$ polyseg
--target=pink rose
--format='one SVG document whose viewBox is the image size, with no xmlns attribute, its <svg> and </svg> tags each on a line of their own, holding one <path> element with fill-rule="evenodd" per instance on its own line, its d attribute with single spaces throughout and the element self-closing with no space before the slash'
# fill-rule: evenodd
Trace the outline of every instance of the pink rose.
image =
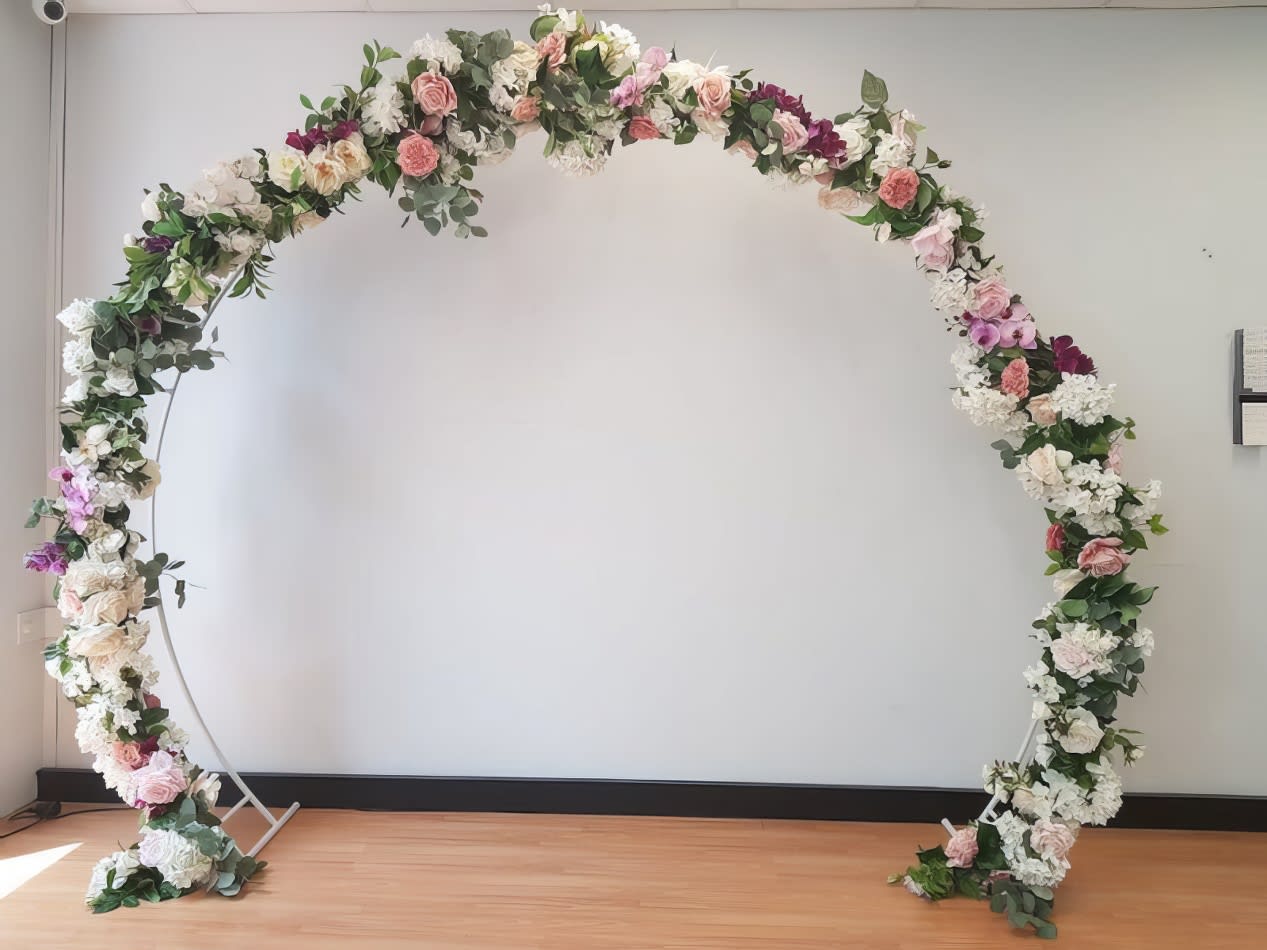
<svg viewBox="0 0 1267 950">
<path fill-rule="evenodd" d="M 641 115 L 632 117 L 627 128 L 631 137 L 636 140 L 651 140 L 660 138 L 660 133 L 653 120 L 646 116 Z"/>
<path fill-rule="evenodd" d="M 696 91 L 699 109 L 709 118 L 717 119 L 731 106 L 732 79 L 722 73 L 710 72 L 695 80 L 693 87 Z M 785 144 L 785 152 L 790 151 Z M 804 143 L 797 147 L 803 147 Z"/>
<path fill-rule="evenodd" d="M 532 96 L 519 96 L 512 106 L 511 115 L 515 121 L 523 123 L 534 121 L 538 118 L 540 109 L 539 99 Z"/>
<path fill-rule="evenodd" d="M 922 229 L 911 238 L 910 244 L 923 266 L 932 270 L 945 271 L 954 260 L 954 233 L 939 222 L 933 222 Z"/>
<path fill-rule="evenodd" d="M 824 209 L 844 214 L 860 214 L 867 204 L 858 192 L 848 187 L 832 188 L 825 186 L 818 192 L 818 205 Z"/>
<path fill-rule="evenodd" d="M 739 139 L 729 150 L 738 153 L 753 161 L 757 160 L 757 153 L 755 147 L 749 142 L 743 139 Z"/>
<path fill-rule="evenodd" d="M 773 116 L 774 123 L 778 124 L 782 130 L 782 144 L 784 155 L 790 155 L 803 148 L 808 142 L 808 133 L 800 119 L 796 115 L 776 109 Z"/>
<path fill-rule="evenodd" d="M 882 201 L 889 206 L 898 209 L 902 209 L 910 205 L 915 199 L 919 186 L 919 177 L 917 172 L 910 168 L 896 168 L 890 170 L 881 184 L 879 190 L 879 196 Z"/>
<path fill-rule="evenodd" d="M 115 741 L 112 745 L 112 753 L 117 763 L 126 768 L 134 770 L 139 768 L 147 763 L 149 757 L 142 753 L 139 744 L 132 742 Z"/>
<path fill-rule="evenodd" d="M 1022 357 L 1017 357 L 1007 364 L 1002 373 L 1000 388 L 1002 392 L 1022 398 L 1027 397 L 1029 392 L 1029 382 L 1030 370 L 1027 361 Z"/>
<path fill-rule="evenodd" d="M 1030 845 L 1045 857 L 1059 861 L 1064 859 L 1076 841 L 1076 832 L 1063 822 L 1054 822 L 1047 819 L 1039 819 L 1031 828 Z"/>
<path fill-rule="evenodd" d="M 446 116 L 457 108 L 457 98 L 456 93 L 449 79 L 435 72 L 422 72 L 414 79 L 411 85 L 414 97 L 424 114 L 435 116 Z"/>
<path fill-rule="evenodd" d="M 1080 569 L 1093 576 L 1099 577 L 1115 575 L 1121 572 L 1131 560 L 1131 556 L 1122 549 L 1123 541 L 1118 538 L 1094 538 L 1087 542 L 1079 554 L 1077 563 Z"/>
<path fill-rule="evenodd" d="M 979 317 L 986 320 L 996 320 L 1002 317 L 1011 305 L 1012 293 L 997 276 L 990 276 L 974 285 L 974 303 L 973 312 Z"/>
<path fill-rule="evenodd" d="M 1058 421 L 1058 415 L 1051 403 L 1051 398 L 1049 394 L 1041 394 L 1030 399 L 1026 407 L 1034 423 L 1041 426 L 1052 426 Z"/>
<path fill-rule="evenodd" d="M 398 145 L 397 163 L 406 176 L 421 178 L 426 176 L 436 169 L 439 158 L 438 151 L 430 139 L 417 133 L 410 133 L 402 139 Z"/>
<path fill-rule="evenodd" d="M 977 828 L 973 826 L 967 826 L 954 832 L 949 841 L 944 847 L 948 867 L 970 868 L 979 850 L 977 838 Z"/>
<path fill-rule="evenodd" d="M 536 48 L 539 55 L 547 61 L 549 71 L 554 72 L 558 70 L 566 57 L 567 36 L 560 32 L 551 32 L 539 41 Z"/>
<path fill-rule="evenodd" d="M 167 804 L 173 801 L 187 788 L 188 778 L 169 752 L 157 751 L 152 754 L 148 763 L 133 773 L 133 794 L 138 806 Z"/>
<path fill-rule="evenodd" d="M 1051 646 L 1052 661 L 1056 669 L 1075 679 L 1079 679 L 1090 674 L 1099 668 L 1099 661 L 1084 645 L 1062 637 L 1054 641 Z"/>
<path fill-rule="evenodd" d="M 1046 533 L 1045 542 L 1045 550 L 1050 552 L 1055 551 L 1061 551 L 1065 543 L 1065 532 L 1063 526 L 1058 522 L 1049 525 Z"/>
</svg>

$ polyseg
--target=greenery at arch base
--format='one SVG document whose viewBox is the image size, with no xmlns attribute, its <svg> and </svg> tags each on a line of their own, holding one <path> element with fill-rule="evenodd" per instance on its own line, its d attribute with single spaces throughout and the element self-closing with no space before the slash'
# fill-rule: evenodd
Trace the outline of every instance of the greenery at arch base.
<svg viewBox="0 0 1267 950">
<path fill-rule="evenodd" d="M 1132 420 L 1113 416 L 1114 387 L 1100 382 L 1094 363 L 1069 337 L 1044 335 L 984 244 L 983 210 L 935 177 L 950 164 L 917 140 L 922 129 L 910 113 L 890 107 L 884 81 L 865 73 L 859 109 L 816 119 L 799 98 L 744 71 L 683 61 L 614 24 L 591 25 L 577 12 L 543 7 L 524 43 L 503 30 L 483 35 L 458 30 L 416 42 L 407 57 L 375 43 L 366 46 L 359 80 L 317 104 L 303 96 L 304 126 L 234 161 L 217 164 L 183 193 L 164 184 L 144 197 L 141 228 L 125 240 L 126 275 L 106 300 L 77 300 L 57 316 L 69 332 L 63 360 L 71 381 L 61 411 L 63 464 L 50 473 L 58 491 L 34 503 L 30 526 L 46 525 L 49 539 L 27 554 L 26 566 L 53 575 L 66 632 L 46 652 L 47 667 L 78 708 L 77 739 L 104 778 L 140 814 L 138 841 L 97 863 L 86 899 L 96 912 L 205 890 L 233 896 L 263 865 L 243 855 L 213 813 L 220 782 L 186 758 L 186 739 L 154 693 L 157 674 L 144 646 L 162 578 L 182 566 L 162 553 L 139 557 L 143 537 L 130 527 L 131 508 L 158 487 L 159 469 L 146 455 L 146 400 L 180 372 L 211 368 L 220 354 L 205 329 L 208 306 L 219 295 L 263 294 L 273 246 L 324 222 L 369 182 L 398 195 L 400 207 L 430 233 L 483 238 L 475 169 L 505 159 L 525 141 L 567 174 L 599 172 L 616 147 L 711 139 L 771 180 L 815 186 L 821 207 L 870 229 L 877 241 L 901 246 L 930 285 L 932 304 L 960 340 L 953 356 L 956 406 L 999 436 L 992 447 L 1048 516 L 1043 545 L 1056 593 L 1031 626 L 1041 657 L 1025 673 L 1039 726 L 1034 757 L 986 765 L 984 786 L 1001 804 L 997 819 L 967 823 L 890 880 L 931 901 L 957 894 L 985 899 L 1015 925 L 1051 937 L 1052 888 L 1064 878 L 1079 827 L 1108 822 L 1121 804 L 1121 785 L 1110 758 L 1133 762 L 1142 751 L 1131 732 L 1115 725 L 1118 699 L 1135 692 L 1154 638 L 1138 619 L 1154 590 L 1127 579 L 1126 568 L 1150 535 L 1165 532 L 1156 509 L 1159 483 L 1130 484 L 1122 476 L 1121 443 L 1134 437 Z"/>
</svg>

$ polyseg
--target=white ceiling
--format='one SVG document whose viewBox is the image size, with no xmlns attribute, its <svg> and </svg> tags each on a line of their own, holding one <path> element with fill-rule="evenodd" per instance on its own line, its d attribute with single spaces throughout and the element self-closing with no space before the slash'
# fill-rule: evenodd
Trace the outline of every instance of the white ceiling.
<svg viewBox="0 0 1267 950">
<path fill-rule="evenodd" d="M 603 10 L 799 9 L 867 8 L 975 8 L 1021 9 L 1107 7 L 1122 8 L 1205 8 L 1247 6 L 1267 6 L 1267 0 L 592 0 L 576 3 L 583 9 Z M 309 12 L 374 11 L 378 12 L 499 10 L 514 11 L 533 11 L 540 0 L 67 0 L 70 13 L 108 14 L 158 13 L 163 14 L 201 14 L 243 12 Z"/>
</svg>

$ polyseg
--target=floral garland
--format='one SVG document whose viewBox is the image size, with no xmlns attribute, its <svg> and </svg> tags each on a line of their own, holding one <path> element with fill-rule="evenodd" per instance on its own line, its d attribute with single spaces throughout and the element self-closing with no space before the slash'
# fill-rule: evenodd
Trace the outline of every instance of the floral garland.
<svg viewBox="0 0 1267 950">
<path fill-rule="evenodd" d="M 47 667 L 78 708 L 77 740 L 111 788 L 141 813 L 140 841 L 98 863 L 86 899 L 97 912 L 207 889 L 231 896 L 263 865 L 242 854 L 214 816 L 219 780 L 188 761 L 182 733 L 153 694 L 156 670 L 143 649 L 149 627 L 141 612 L 159 604 L 159 578 L 181 567 L 163 554 L 137 559 L 141 536 L 128 527 L 131 503 L 149 498 L 159 483 L 158 467 L 141 451 L 148 435 L 144 398 L 161 389 L 157 374 L 210 368 L 221 354 L 204 343 L 205 312 L 216 295 L 264 294 L 270 246 L 323 222 L 369 180 L 387 190 L 428 232 L 483 237 L 473 170 L 505 160 L 525 134 L 542 130 L 548 163 L 577 176 L 599 172 L 616 145 L 664 138 L 683 145 L 704 133 L 775 182 L 819 184 L 818 204 L 872 229 L 878 242 L 902 241 L 931 285 L 931 302 L 963 340 L 954 353 L 955 405 L 1002 436 L 993 446 L 1048 515 L 1045 546 L 1058 598 L 1033 623 L 1042 658 L 1025 672 L 1039 729 L 1034 759 L 987 765 L 984 788 L 1008 806 L 996 819 L 969 823 L 891 880 L 932 901 L 958 893 L 987 899 L 1014 924 L 1053 937 L 1051 888 L 1063 879 L 1080 825 L 1107 823 L 1121 804 L 1121 783 L 1109 760 L 1114 749 L 1130 764 L 1143 752 L 1130 731 L 1114 727 L 1118 696 L 1134 694 L 1154 637 L 1137 619 L 1154 592 L 1127 580 L 1125 570 L 1149 533 L 1164 533 L 1156 507 L 1159 483 L 1133 487 L 1121 478 L 1121 440 L 1134 438 L 1133 422 L 1110 416 L 1115 387 L 1099 382 L 1094 363 L 1067 336 L 1045 337 L 982 243 L 984 210 L 934 179 L 949 164 L 928 147 L 917 162 L 919 126 L 909 112 L 889 109 L 884 81 L 866 72 L 858 111 L 816 120 L 798 96 L 739 72 L 678 59 L 611 23 L 592 28 L 580 13 L 543 6 L 531 27 L 532 44 L 512 40 L 507 30 L 482 35 L 456 30 L 415 43 L 407 58 L 378 44 L 366 45 L 360 81 L 317 105 L 301 95 L 308 119 L 279 146 L 216 165 L 184 193 L 163 185 L 144 199 L 142 232 L 124 242 L 127 276 L 110 299 L 74 302 L 57 317 L 70 333 L 63 362 L 72 380 L 62 406 L 63 465 L 50 473 L 60 492 L 35 502 L 30 527 L 51 518 L 54 537 L 26 556 L 27 567 L 58 576 L 55 595 L 67 629 L 46 651 Z M 387 76 L 384 65 L 399 58 L 404 72 Z"/>
</svg>

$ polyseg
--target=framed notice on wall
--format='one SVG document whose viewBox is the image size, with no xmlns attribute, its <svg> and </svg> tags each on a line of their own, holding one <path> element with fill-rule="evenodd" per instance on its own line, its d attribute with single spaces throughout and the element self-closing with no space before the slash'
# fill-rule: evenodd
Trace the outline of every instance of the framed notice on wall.
<svg viewBox="0 0 1267 950">
<path fill-rule="evenodd" d="M 1267 445 L 1267 328 L 1237 330 L 1235 334 L 1234 353 L 1235 368 L 1233 386 L 1233 442 L 1239 445 Z"/>
</svg>

